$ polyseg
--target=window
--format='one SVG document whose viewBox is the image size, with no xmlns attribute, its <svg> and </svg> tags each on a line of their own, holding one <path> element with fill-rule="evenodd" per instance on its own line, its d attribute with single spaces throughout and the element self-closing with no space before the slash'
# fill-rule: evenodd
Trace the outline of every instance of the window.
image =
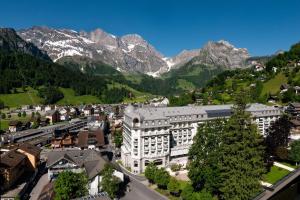
<svg viewBox="0 0 300 200">
<path fill-rule="evenodd" d="M 138 162 L 136 161 L 134 161 L 134 167 L 138 167 Z"/>
<path fill-rule="evenodd" d="M 160 159 L 156 160 L 154 162 L 155 165 L 162 165 L 163 163 L 164 162 Z"/>
<path fill-rule="evenodd" d="M 145 160 L 145 166 L 148 166 L 150 164 L 149 160 Z"/>
</svg>

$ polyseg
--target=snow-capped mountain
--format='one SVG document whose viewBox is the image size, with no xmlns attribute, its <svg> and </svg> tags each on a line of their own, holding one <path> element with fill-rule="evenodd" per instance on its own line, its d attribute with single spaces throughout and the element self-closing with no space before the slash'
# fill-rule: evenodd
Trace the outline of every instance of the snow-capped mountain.
<svg viewBox="0 0 300 200">
<path fill-rule="evenodd" d="M 23 39 L 34 44 L 42 50 L 46 51 L 53 61 L 55 62 L 62 58 L 67 57 L 80 56 L 85 57 L 108 64 L 123 72 L 139 72 L 154 76 L 159 76 L 163 73 L 170 71 L 173 68 L 177 68 L 189 62 L 193 64 L 199 64 L 223 66 L 228 68 L 245 67 L 246 59 L 250 57 L 246 48 L 236 48 L 226 41 L 222 40 L 218 42 L 208 42 L 202 49 L 188 50 L 184 50 L 176 56 L 171 58 L 165 57 L 150 44 L 139 35 L 135 34 L 131 34 L 120 37 L 111 34 L 99 29 L 89 32 L 82 31 L 78 32 L 66 29 L 56 29 L 45 27 L 32 27 L 32 28 L 20 30 L 18 33 Z"/>
<path fill-rule="evenodd" d="M 42 50 L 45 50 L 54 62 L 66 56 L 79 56 L 88 57 L 111 65 L 120 71 L 133 72 L 140 72 L 154 75 L 158 75 L 168 70 L 167 63 L 163 60 L 163 56 L 151 45 L 140 36 L 135 34 L 130 35 L 126 35 L 122 37 L 117 37 L 100 29 L 90 32 L 77 32 L 72 30 L 62 29 L 54 29 L 46 27 L 33 27 L 31 28 L 18 31 L 18 34 L 25 40 L 33 43 Z"/>
</svg>

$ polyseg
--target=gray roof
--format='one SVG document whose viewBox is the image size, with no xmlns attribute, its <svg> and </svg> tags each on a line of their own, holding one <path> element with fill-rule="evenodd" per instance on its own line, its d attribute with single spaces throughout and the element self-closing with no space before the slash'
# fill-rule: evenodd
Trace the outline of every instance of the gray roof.
<svg viewBox="0 0 300 200">
<path fill-rule="evenodd" d="M 232 111 L 233 104 L 228 104 L 224 105 L 217 105 L 195 106 L 172 107 L 145 107 L 135 108 L 131 105 L 128 106 L 125 111 L 125 114 L 132 119 L 136 117 L 142 120 L 152 120 L 167 119 L 172 116 L 189 115 L 207 115 L 208 118 L 224 117 L 228 117 L 231 115 Z M 263 105 L 263 104 L 254 103 L 248 105 L 246 110 L 250 112 L 264 111 L 279 110 L 279 109 L 272 106 Z"/>
<path fill-rule="evenodd" d="M 161 119 L 168 119 L 168 117 L 173 116 L 185 115 L 202 114 L 206 114 L 205 110 L 198 106 L 186 106 L 184 107 L 145 107 L 134 109 L 127 109 L 125 110 L 126 114 L 132 118 L 139 116 L 140 117 L 148 120 Z"/>
<path fill-rule="evenodd" d="M 95 176 L 104 169 L 104 167 L 107 162 L 107 161 L 103 159 L 99 153 L 94 150 L 93 150 L 87 149 L 89 150 L 54 150 L 48 153 L 47 156 L 47 167 L 49 168 L 55 164 L 62 159 L 66 159 L 80 167 L 84 168 L 89 178 L 93 178 Z"/>
</svg>

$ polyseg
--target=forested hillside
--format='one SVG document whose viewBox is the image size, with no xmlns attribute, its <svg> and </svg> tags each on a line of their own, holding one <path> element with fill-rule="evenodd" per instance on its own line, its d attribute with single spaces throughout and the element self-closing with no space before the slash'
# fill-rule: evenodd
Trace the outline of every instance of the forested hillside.
<svg viewBox="0 0 300 200">
<path fill-rule="evenodd" d="M 294 87 L 296 86 L 300 86 L 300 43 L 299 43 L 292 46 L 290 50 L 273 57 L 262 58 L 266 62 L 264 70 L 257 70 L 254 68 L 230 70 L 222 72 L 210 80 L 205 87 L 203 87 L 201 91 L 194 94 L 194 99 L 199 98 L 204 104 L 213 103 L 211 104 L 232 103 L 232 96 L 242 89 L 248 91 L 250 94 L 250 102 L 256 102 L 267 103 L 268 100 L 278 103 L 286 103 L 292 101 L 299 101 L 300 97 L 296 93 Z M 282 84 L 286 84 L 288 88 L 286 92 L 282 92 L 281 89 Z"/>
</svg>

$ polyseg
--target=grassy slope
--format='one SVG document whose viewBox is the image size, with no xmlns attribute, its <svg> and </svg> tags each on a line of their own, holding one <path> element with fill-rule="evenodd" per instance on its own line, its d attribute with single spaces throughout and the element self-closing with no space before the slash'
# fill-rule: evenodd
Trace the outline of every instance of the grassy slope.
<svg viewBox="0 0 300 200">
<path fill-rule="evenodd" d="M 284 75 L 283 73 L 278 73 L 280 74 L 277 74 L 274 78 L 270 80 L 265 83 L 264 82 L 263 89 L 261 95 L 262 95 L 269 94 L 267 93 L 273 94 L 277 93 L 280 89 L 281 84 L 286 83 L 287 83 L 287 79 Z"/>
<path fill-rule="evenodd" d="M 127 98 L 123 101 L 126 103 L 139 102 L 144 102 L 149 99 L 155 97 L 152 94 L 141 92 L 134 89 L 126 85 L 123 85 L 119 83 L 112 83 L 114 84 L 110 84 L 109 83 L 108 88 L 121 88 L 123 87 L 130 91 L 131 91 L 134 96 L 135 97 L 131 99 Z"/>
<path fill-rule="evenodd" d="M 27 88 L 27 90 L 28 91 L 24 92 L 19 89 L 16 91 L 19 93 L 11 94 L 0 94 L 0 98 L 3 102 L 4 100 L 4 104 L 10 107 L 17 107 L 23 105 L 32 105 L 39 104 L 41 103 L 41 99 L 37 96 L 37 91 L 31 88 Z"/>
<path fill-rule="evenodd" d="M 29 120 L 31 116 L 27 115 L 29 116 L 23 117 L 19 117 L 15 115 L 11 115 L 13 116 L 9 119 L 8 118 L 4 119 L 1 119 L 0 122 L 0 130 L 7 130 L 8 128 L 9 122 L 13 120 L 17 120 L 23 122 L 25 122 Z"/>
<path fill-rule="evenodd" d="M 84 104 L 97 103 L 101 103 L 100 99 L 95 96 L 89 95 L 76 96 L 74 90 L 73 90 L 69 88 L 60 88 L 60 89 L 63 93 L 64 94 L 64 98 L 59 101 L 58 102 L 59 105 L 71 105 L 69 104 L 76 105 Z"/>
</svg>

